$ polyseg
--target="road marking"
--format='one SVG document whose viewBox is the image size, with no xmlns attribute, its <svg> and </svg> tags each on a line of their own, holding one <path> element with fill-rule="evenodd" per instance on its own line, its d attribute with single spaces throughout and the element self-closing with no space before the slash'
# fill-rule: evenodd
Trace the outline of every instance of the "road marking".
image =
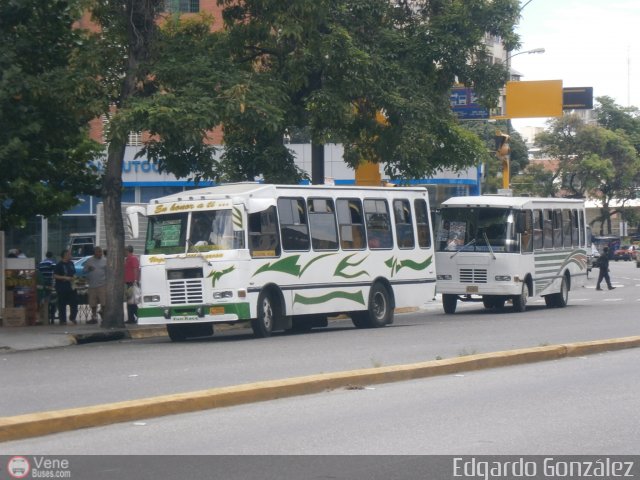
<svg viewBox="0 0 640 480">
<path fill-rule="evenodd" d="M 624 299 L 620 298 L 615 298 L 611 299 L 603 299 L 603 301 L 608 302 L 614 302 L 621 301 Z"/>
</svg>

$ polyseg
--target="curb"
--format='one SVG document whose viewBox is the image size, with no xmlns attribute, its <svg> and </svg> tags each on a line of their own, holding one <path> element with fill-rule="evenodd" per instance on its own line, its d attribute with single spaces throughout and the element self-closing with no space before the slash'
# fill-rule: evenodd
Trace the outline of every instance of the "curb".
<svg viewBox="0 0 640 480">
<path fill-rule="evenodd" d="M 638 347 L 640 343 L 640 336 L 529 348 L 473 355 L 463 357 L 417 363 L 314 375 L 196 391 L 93 406 L 20 415 L 0 418 L 0 441 L 9 441 L 80 429 L 161 416 L 177 414 L 316 393 L 333 389 L 388 383 L 477 370 L 544 361 Z"/>
</svg>

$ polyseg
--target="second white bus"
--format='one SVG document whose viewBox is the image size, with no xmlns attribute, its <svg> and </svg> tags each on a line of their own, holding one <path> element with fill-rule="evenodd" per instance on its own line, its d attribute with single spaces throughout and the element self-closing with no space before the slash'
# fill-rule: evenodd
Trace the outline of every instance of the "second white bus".
<svg viewBox="0 0 640 480">
<path fill-rule="evenodd" d="M 569 291 L 584 284 L 587 276 L 587 241 L 584 202 L 580 200 L 544 198 L 497 196 L 452 197 L 442 204 L 436 241 L 437 290 L 441 295 L 444 311 L 450 314 L 455 312 L 458 301 L 482 301 L 485 308 L 503 308 L 506 302 L 511 302 L 515 311 L 524 311 L 529 297 L 543 297 L 548 307 L 565 307 L 568 301 Z"/>
</svg>

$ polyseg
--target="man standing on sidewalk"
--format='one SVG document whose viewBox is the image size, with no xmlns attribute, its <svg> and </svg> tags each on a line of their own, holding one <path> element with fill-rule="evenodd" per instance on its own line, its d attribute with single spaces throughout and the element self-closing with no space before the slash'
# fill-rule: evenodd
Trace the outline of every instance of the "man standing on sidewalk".
<svg viewBox="0 0 640 480">
<path fill-rule="evenodd" d="M 602 255 L 599 257 L 598 262 L 599 274 L 596 287 L 596 290 L 603 290 L 600 286 L 603 279 L 606 281 L 609 290 L 616 289 L 611 284 L 609 273 L 609 249 L 605 245 Z"/>
<path fill-rule="evenodd" d="M 42 284 L 41 286 L 44 290 L 43 300 L 47 304 L 48 312 L 47 311 L 49 324 L 53 324 L 55 319 L 56 307 L 56 300 L 54 296 L 54 271 L 57 263 L 52 252 L 47 250 L 46 256 L 38 265 L 38 269 L 40 273 Z"/>
<path fill-rule="evenodd" d="M 140 265 L 138 257 L 133 254 L 134 248 L 132 245 L 128 245 L 126 249 L 126 255 L 124 269 L 124 281 L 127 294 L 127 311 L 128 319 L 125 323 L 132 324 L 137 322 L 137 305 L 134 291 L 137 286 L 139 289 L 140 269 Z"/>
<path fill-rule="evenodd" d="M 76 291 L 73 287 L 73 283 L 76 272 L 74 264 L 71 259 L 71 254 L 69 250 L 64 250 L 61 255 L 62 260 L 58 262 L 54 270 L 55 288 L 58 299 L 59 321 L 61 325 L 65 325 L 67 318 L 67 306 L 71 307 L 69 320 L 75 325 L 78 311 L 78 301 Z"/>
<path fill-rule="evenodd" d="M 91 310 L 91 320 L 86 322 L 90 324 L 97 324 L 97 309 L 98 303 L 103 310 L 106 300 L 106 270 L 107 266 L 106 259 L 103 255 L 103 249 L 97 245 L 94 249 L 94 255 L 86 260 L 83 270 L 86 275 L 88 283 L 88 300 Z"/>
</svg>

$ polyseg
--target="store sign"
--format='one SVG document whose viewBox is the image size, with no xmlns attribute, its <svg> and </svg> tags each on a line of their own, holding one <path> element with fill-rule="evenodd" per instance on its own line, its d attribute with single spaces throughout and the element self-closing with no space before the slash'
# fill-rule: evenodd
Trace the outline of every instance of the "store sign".
<svg viewBox="0 0 640 480">
<path fill-rule="evenodd" d="M 473 88 L 463 87 L 453 87 L 450 92 L 450 102 L 453 113 L 460 119 L 489 119 L 489 110 L 477 103 L 477 98 L 474 92 Z"/>
</svg>

